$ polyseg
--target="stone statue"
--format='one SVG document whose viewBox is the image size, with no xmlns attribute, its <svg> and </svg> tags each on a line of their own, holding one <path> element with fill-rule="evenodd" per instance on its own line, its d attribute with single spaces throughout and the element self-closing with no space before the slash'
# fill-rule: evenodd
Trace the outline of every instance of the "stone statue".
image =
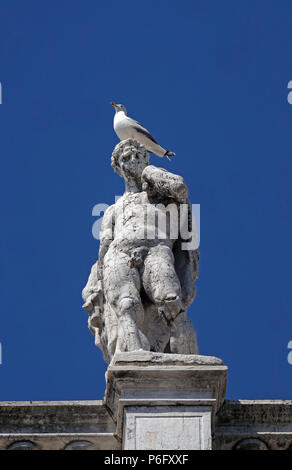
<svg viewBox="0 0 292 470">
<path fill-rule="evenodd" d="M 89 315 L 89 328 L 94 333 L 96 345 L 101 348 L 105 361 L 109 363 L 116 352 L 127 352 L 139 350 L 183 354 L 198 354 L 198 350 L 195 330 L 187 315 L 187 309 L 195 297 L 195 281 L 198 276 L 198 263 L 199 253 L 197 249 L 182 249 L 183 244 L 187 241 L 180 233 L 190 234 L 191 211 L 187 188 L 182 177 L 168 172 L 164 169 L 149 165 L 149 155 L 144 147 L 132 138 L 120 142 L 115 148 L 112 155 L 112 168 L 125 180 L 125 193 L 104 214 L 100 234 L 99 259 L 92 267 L 88 282 L 82 293 L 85 308 Z"/>
</svg>

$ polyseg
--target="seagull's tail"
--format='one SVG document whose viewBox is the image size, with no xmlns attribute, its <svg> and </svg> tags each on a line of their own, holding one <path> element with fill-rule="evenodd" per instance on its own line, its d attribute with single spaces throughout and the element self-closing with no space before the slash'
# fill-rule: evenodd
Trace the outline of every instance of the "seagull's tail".
<svg viewBox="0 0 292 470">
<path fill-rule="evenodd" d="M 165 156 L 169 159 L 167 160 L 171 160 L 171 158 L 169 157 L 176 155 L 175 153 L 168 150 L 166 150 L 165 154 L 164 152 L 164 156 Z"/>
</svg>

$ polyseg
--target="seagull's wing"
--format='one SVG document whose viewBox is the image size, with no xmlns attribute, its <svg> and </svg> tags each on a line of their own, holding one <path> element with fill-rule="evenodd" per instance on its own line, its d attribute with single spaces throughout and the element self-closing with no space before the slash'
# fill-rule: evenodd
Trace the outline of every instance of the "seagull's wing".
<svg viewBox="0 0 292 470">
<path fill-rule="evenodd" d="M 141 123 L 136 120 L 132 119 L 132 121 L 139 125 L 139 126 L 144 127 Z"/>
<path fill-rule="evenodd" d="M 158 145 L 159 145 L 157 141 L 156 141 L 145 127 L 137 121 L 131 118 L 128 118 L 132 121 L 131 124 L 135 129 L 138 132 L 144 135 L 149 138 L 152 142 Z"/>
</svg>

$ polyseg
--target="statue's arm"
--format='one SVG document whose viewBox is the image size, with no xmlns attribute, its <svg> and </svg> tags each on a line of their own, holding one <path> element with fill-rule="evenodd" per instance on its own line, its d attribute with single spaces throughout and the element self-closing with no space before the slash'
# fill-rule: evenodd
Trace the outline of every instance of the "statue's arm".
<svg viewBox="0 0 292 470">
<path fill-rule="evenodd" d="M 111 205 L 106 211 L 104 215 L 101 227 L 100 234 L 100 244 L 98 262 L 99 266 L 102 267 L 104 258 L 107 252 L 110 245 L 114 238 L 115 213 L 115 205 Z"/>
<path fill-rule="evenodd" d="M 110 206 L 106 211 L 104 215 L 101 227 L 100 234 L 100 239 L 99 258 L 97 262 L 92 266 L 90 275 L 87 283 L 85 287 L 82 292 L 82 295 L 84 302 L 83 308 L 90 314 L 91 314 L 98 299 L 103 295 L 102 276 L 102 272 L 103 260 L 106 253 L 113 239 L 114 221 L 114 206 Z"/>
<path fill-rule="evenodd" d="M 188 200 L 188 210 L 187 214 L 184 214 L 184 220 L 180 220 L 180 228 L 183 229 L 184 235 L 189 234 L 190 236 L 187 241 L 184 236 L 182 239 L 182 233 L 179 234 L 179 237 L 175 244 L 173 249 L 175 260 L 175 266 L 177 274 L 180 280 L 182 291 L 182 299 L 184 304 L 188 307 L 194 299 L 196 291 L 195 281 L 198 279 L 199 271 L 199 251 L 196 247 L 196 235 L 191 206 Z M 180 214 L 181 218 L 182 214 Z"/>
<path fill-rule="evenodd" d="M 84 303 L 82 307 L 90 314 L 94 308 L 94 302 L 97 298 L 99 296 L 101 287 L 100 282 L 98 278 L 98 262 L 97 262 L 92 266 L 91 270 L 87 283 L 85 287 L 82 292 L 82 296 Z"/>
<path fill-rule="evenodd" d="M 188 196 L 188 190 L 183 178 L 181 176 L 171 173 L 164 169 L 149 165 L 143 171 L 141 179 L 142 179 L 143 190 L 147 191 L 150 195 L 156 195 L 158 194 L 163 197 L 173 199 L 180 203 L 186 203 Z"/>
</svg>

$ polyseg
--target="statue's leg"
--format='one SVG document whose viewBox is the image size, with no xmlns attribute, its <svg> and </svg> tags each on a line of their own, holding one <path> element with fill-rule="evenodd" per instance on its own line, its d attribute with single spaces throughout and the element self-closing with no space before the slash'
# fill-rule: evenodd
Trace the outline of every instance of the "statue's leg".
<svg viewBox="0 0 292 470">
<path fill-rule="evenodd" d="M 160 245 L 154 249 L 151 249 L 144 263 L 143 280 L 143 285 L 146 292 L 149 297 L 157 306 L 159 314 L 162 314 L 168 323 L 170 330 L 169 351 L 173 353 L 182 354 L 198 354 L 198 349 L 195 330 L 185 311 L 185 307 L 181 301 L 181 286 L 174 267 L 174 259 L 172 251 L 167 247 Z"/>
<path fill-rule="evenodd" d="M 130 257 L 115 248 L 108 251 L 104 259 L 103 275 L 105 298 L 116 314 L 118 319 L 118 332 L 117 351 L 132 351 L 141 349 L 148 350 L 150 349 L 149 343 L 142 331 L 142 327 L 144 315 L 144 310 L 140 295 L 141 280 L 137 268 L 131 266 Z"/>
<path fill-rule="evenodd" d="M 158 245 L 158 246 L 151 248 L 144 262 L 143 275 L 142 273 L 143 286 L 148 296 L 157 306 L 159 313 L 163 315 L 168 321 L 172 321 L 180 312 L 184 311 L 184 306 L 181 301 L 181 289 L 180 282 L 174 268 L 174 257 L 170 248 L 164 245 Z"/>
<path fill-rule="evenodd" d="M 175 318 L 171 325 L 170 336 L 170 350 L 172 353 L 183 354 L 199 354 L 196 332 L 194 327 L 192 323 L 188 317 L 186 312 L 183 312 Z"/>
</svg>

